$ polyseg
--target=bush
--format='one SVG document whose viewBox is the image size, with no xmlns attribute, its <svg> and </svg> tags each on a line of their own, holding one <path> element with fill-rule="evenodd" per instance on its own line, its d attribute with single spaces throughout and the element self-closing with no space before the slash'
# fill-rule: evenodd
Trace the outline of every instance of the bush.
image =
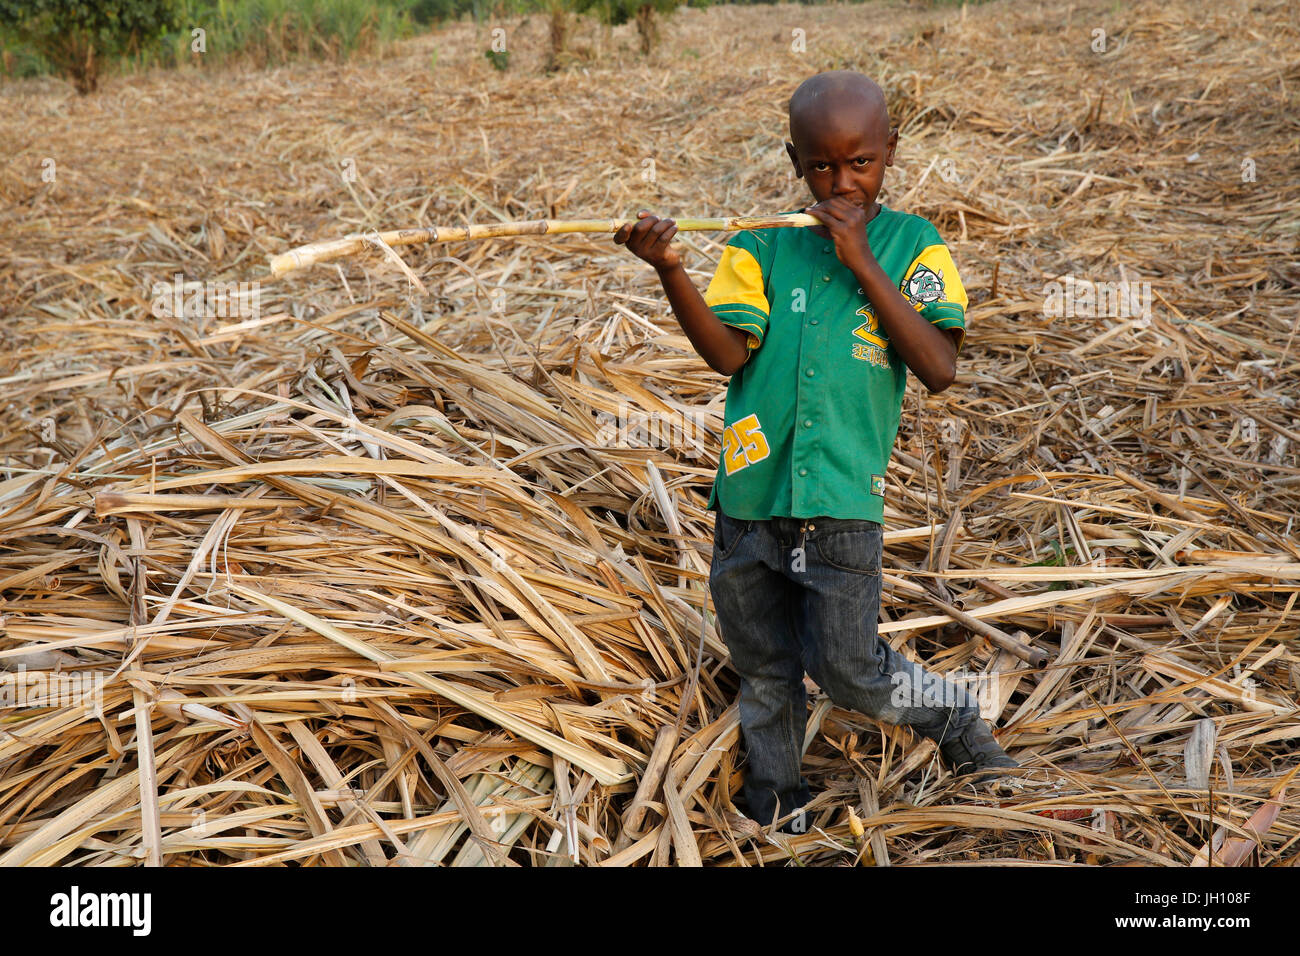
<svg viewBox="0 0 1300 956">
<path fill-rule="evenodd" d="M 581 12 L 593 11 L 603 22 L 613 25 L 620 25 L 634 18 L 641 43 L 641 52 L 648 55 L 659 40 L 659 15 L 669 15 L 681 5 L 684 0 L 576 0 L 576 8 Z"/>
<path fill-rule="evenodd" d="M 0 0 L 0 26 L 40 55 L 58 72 L 71 80 L 78 93 L 87 94 L 97 88 L 102 57 L 138 51 L 141 44 L 161 37 L 175 27 L 175 11 L 172 0 Z"/>
</svg>

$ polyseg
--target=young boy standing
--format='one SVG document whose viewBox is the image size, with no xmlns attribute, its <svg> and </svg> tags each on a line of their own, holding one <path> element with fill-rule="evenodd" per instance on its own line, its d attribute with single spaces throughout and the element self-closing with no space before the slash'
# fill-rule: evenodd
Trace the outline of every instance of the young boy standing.
<svg viewBox="0 0 1300 956">
<path fill-rule="evenodd" d="M 729 377 L 721 460 L 708 505 L 717 512 L 710 584 L 722 636 L 741 680 L 739 710 L 749 757 L 744 786 L 749 815 L 762 824 L 794 815 L 784 828 L 799 833 L 806 825 L 798 809 L 812 798 L 800 770 L 806 715 L 804 668 L 836 704 L 891 724 L 906 724 L 936 742 L 953 771 L 989 779 L 1018 764 L 997 744 L 969 694 L 905 659 L 878 636 L 885 474 L 899 424 L 908 367 L 934 393 L 950 386 L 965 334 L 966 295 L 946 246 L 930 222 L 878 204 L 885 168 L 893 164 L 898 135 L 889 125 L 884 93 L 867 77 L 849 70 L 816 74 L 799 86 L 788 104 L 791 139 L 786 145 L 796 177 L 805 179 L 817 203 L 805 209 L 823 225 L 739 232 L 728 243 L 704 297 L 692 284 L 671 244 L 675 223 L 641 212 L 638 224 L 622 228 L 613 239 L 655 267 L 681 328 L 711 368 Z"/>
</svg>

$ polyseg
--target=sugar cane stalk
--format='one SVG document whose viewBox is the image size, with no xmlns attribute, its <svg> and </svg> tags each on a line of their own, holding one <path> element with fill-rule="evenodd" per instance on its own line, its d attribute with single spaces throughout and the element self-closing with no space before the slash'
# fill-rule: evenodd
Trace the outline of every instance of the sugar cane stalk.
<svg viewBox="0 0 1300 956">
<path fill-rule="evenodd" d="M 272 257 L 270 263 L 272 276 L 276 277 L 319 263 L 357 254 L 369 247 L 380 248 L 439 242 L 535 235 L 549 235 L 567 233 L 614 233 L 627 224 L 640 221 L 636 219 L 599 219 L 595 220 L 544 220 L 405 229 L 379 233 L 353 234 L 340 239 L 311 243 Z M 817 226 L 820 221 L 807 213 L 793 213 L 771 216 L 676 219 L 677 231 L 732 231 L 784 227 Z"/>
</svg>

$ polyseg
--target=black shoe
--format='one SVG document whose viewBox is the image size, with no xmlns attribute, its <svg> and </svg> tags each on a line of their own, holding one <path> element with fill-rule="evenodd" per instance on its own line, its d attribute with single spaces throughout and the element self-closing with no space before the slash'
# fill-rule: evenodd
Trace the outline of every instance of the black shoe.
<svg viewBox="0 0 1300 956">
<path fill-rule="evenodd" d="M 977 717 L 967 728 L 954 737 L 939 745 L 940 751 L 953 773 L 958 775 L 977 773 L 976 782 L 982 782 L 1005 776 L 999 769 L 1017 768 L 1021 765 L 1008 755 L 994 738 L 986 722 Z"/>
</svg>

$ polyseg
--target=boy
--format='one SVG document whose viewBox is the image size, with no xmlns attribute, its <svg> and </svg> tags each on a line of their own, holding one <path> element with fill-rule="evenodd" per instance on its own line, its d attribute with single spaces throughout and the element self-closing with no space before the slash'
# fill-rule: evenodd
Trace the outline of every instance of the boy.
<svg viewBox="0 0 1300 956">
<path fill-rule="evenodd" d="M 613 239 L 655 267 L 682 330 L 711 368 L 729 377 L 721 460 L 708 506 L 717 510 L 710 584 L 721 632 L 741 681 L 739 708 L 748 755 L 744 789 L 749 815 L 763 825 L 792 816 L 785 831 L 804 832 L 803 806 L 812 798 L 800 770 L 806 715 L 804 668 L 835 703 L 889 723 L 906 724 L 936 742 L 953 771 L 992 779 L 1019 765 L 997 744 L 970 695 L 908 661 L 878 637 L 884 474 L 898 428 L 907 367 L 934 393 L 950 386 L 964 338 L 966 296 L 948 250 L 929 221 L 887 209 L 876 201 L 897 146 L 881 88 L 860 73 L 833 70 L 801 83 L 789 102 L 791 141 L 785 144 L 797 178 L 805 178 L 816 202 L 805 210 L 823 225 L 740 232 L 730 239 L 704 297 L 699 295 L 670 244 L 676 226 L 642 211 L 639 222 L 618 231 Z"/>
</svg>

